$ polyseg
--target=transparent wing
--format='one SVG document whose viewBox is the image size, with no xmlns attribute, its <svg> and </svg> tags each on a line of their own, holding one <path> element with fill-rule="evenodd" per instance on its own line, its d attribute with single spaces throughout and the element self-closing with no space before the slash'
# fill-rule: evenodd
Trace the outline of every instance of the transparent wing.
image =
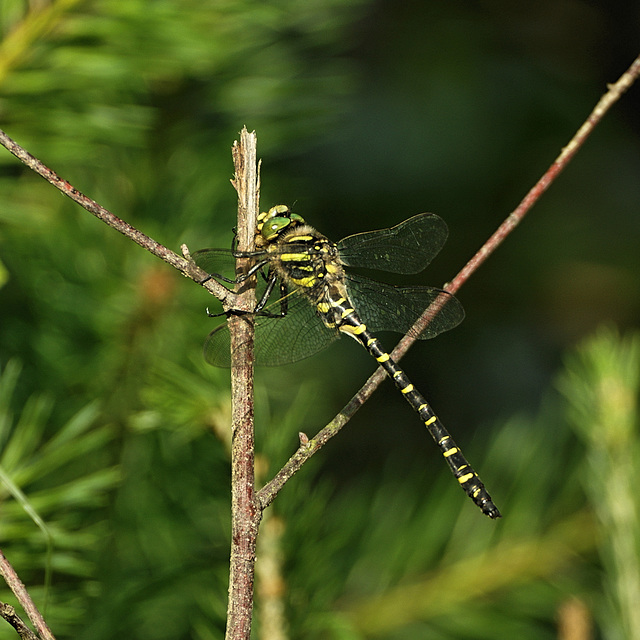
<svg viewBox="0 0 640 640">
<path fill-rule="evenodd" d="M 326 328 L 317 315 L 310 301 L 295 289 L 287 298 L 287 311 L 285 316 L 274 318 L 259 314 L 256 318 L 255 354 L 256 364 L 264 366 L 277 366 L 301 360 L 325 348 L 338 337 L 337 332 Z M 192 257 L 198 266 L 213 275 L 221 275 L 232 280 L 235 276 L 235 258 L 228 249 L 204 249 L 193 253 Z M 230 336 L 226 322 L 210 332 L 204 343 L 204 356 L 206 361 L 215 366 L 230 367 Z M 266 306 L 261 313 L 279 314 L 281 307 L 281 303 L 277 293 L 273 293 L 278 299 Z M 264 279 L 258 278 L 256 295 L 259 299 L 266 286 Z"/>
<path fill-rule="evenodd" d="M 397 287 L 357 276 L 349 275 L 346 281 L 348 293 L 356 311 L 372 333 L 380 331 L 392 331 L 404 334 L 410 333 L 413 324 L 432 303 L 441 296 L 443 300 L 437 311 L 434 311 L 429 324 L 421 334 L 414 336 L 420 339 L 431 339 L 443 332 L 452 329 L 462 322 L 465 315 L 462 305 L 455 297 L 440 289 L 428 287 Z"/>
<path fill-rule="evenodd" d="M 228 288 L 233 290 L 233 283 L 236 279 L 236 256 L 245 255 L 238 252 L 233 253 L 225 249 L 203 249 L 193 253 L 192 258 L 197 265 Z M 260 300 L 265 290 L 267 285 L 265 277 L 258 277 L 256 287 L 256 298 Z M 255 252 L 247 255 L 247 257 L 259 258 L 261 256 Z M 266 268 L 261 272 L 266 275 Z"/>
<path fill-rule="evenodd" d="M 355 234 L 343 239 L 337 244 L 341 260 L 348 266 L 381 270 L 404 274 L 418 273 L 426 267 L 442 248 L 448 236 L 447 224 L 435 214 L 424 213 L 415 216 L 391 228 Z"/>
<path fill-rule="evenodd" d="M 203 249 L 197 251 L 192 254 L 192 258 L 197 265 L 208 273 L 216 275 L 221 275 L 232 280 L 235 276 L 236 259 L 229 250 L 223 249 Z"/>
<path fill-rule="evenodd" d="M 288 296 L 288 308 L 285 316 L 276 318 L 257 315 L 256 320 L 255 355 L 256 364 L 262 366 L 278 366 L 298 361 L 310 356 L 325 348 L 339 337 L 338 332 L 327 328 L 317 315 L 310 301 L 304 296 L 295 291 Z M 204 356 L 206 361 L 215 366 L 230 367 L 230 337 L 227 325 L 225 322 L 209 334 L 204 345 Z M 279 300 L 265 307 L 264 312 L 278 313 L 280 306 Z"/>
</svg>

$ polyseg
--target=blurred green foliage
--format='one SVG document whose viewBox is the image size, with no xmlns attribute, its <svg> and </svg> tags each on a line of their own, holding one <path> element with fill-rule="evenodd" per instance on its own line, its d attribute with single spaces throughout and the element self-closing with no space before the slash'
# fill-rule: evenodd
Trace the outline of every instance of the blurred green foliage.
<svg viewBox="0 0 640 640">
<path fill-rule="evenodd" d="M 76 187 L 172 250 L 230 246 L 235 208 L 230 147 L 242 125 L 257 131 L 262 168 L 262 207 L 287 201 L 332 238 L 396 223 L 423 210 L 434 210 L 450 223 L 451 240 L 422 283 L 437 285 L 453 276 L 555 157 L 604 90 L 636 56 L 637 21 L 627 3 L 411 2 L 186 0 L 0 1 L 0 127 Z M 499 524 L 485 520 L 461 492 L 401 398 L 386 384 L 336 439 L 283 489 L 264 522 L 254 637 L 275 639 L 274 627 L 294 638 L 556 638 L 574 617 L 606 639 L 640 638 L 636 611 L 638 551 L 638 355 L 640 197 L 637 86 L 628 93 L 521 227 L 462 291 L 468 319 L 459 329 L 413 351 L 404 363 L 473 462 L 505 516 Z M 58 638 L 220 638 L 226 613 L 229 536 L 229 373 L 205 366 L 199 348 L 212 323 L 204 314 L 210 296 L 63 198 L 6 152 L 0 154 L 0 467 L 4 479 L 0 504 L 0 544 L 41 607 Z M 349 399 L 372 369 L 368 356 L 344 341 L 324 355 L 290 367 L 257 372 L 258 477 L 268 480 L 295 449 L 299 430 L 312 435 Z M 609 329 L 575 350 L 603 321 L 630 330 L 623 338 Z M 10 627 L 0 626 L 0 638 L 15 637 Z"/>
</svg>

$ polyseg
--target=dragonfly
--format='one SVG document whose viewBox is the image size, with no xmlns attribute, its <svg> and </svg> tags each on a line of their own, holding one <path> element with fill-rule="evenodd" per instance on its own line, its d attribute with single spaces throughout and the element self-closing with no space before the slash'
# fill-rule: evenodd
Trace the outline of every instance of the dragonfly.
<svg viewBox="0 0 640 640">
<path fill-rule="evenodd" d="M 361 344 L 384 370 L 424 424 L 461 487 L 485 515 L 493 519 L 502 517 L 482 482 L 425 398 L 374 335 L 381 331 L 392 331 L 411 335 L 418 339 L 430 339 L 457 326 L 464 319 L 464 310 L 456 297 L 441 289 L 424 286 L 405 287 L 386 284 L 352 272 L 349 268 L 378 270 L 401 274 L 415 274 L 423 270 L 441 249 L 448 236 L 447 224 L 433 213 L 418 214 L 393 227 L 351 235 L 335 243 L 306 223 L 303 217 L 281 204 L 259 214 L 255 238 L 256 251 L 242 252 L 219 249 L 202 249 L 193 254 L 193 260 L 213 278 L 232 285 L 244 282 L 254 274 L 260 276 L 261 288 L 255 308 L 255 360 L 257 365 L 276 366 L 299 361 L 323 349 L 344 334 Z M 204 358 L 210 365 L 230 367 L 230 335 L 225 322 L 209 334 L 204 345 Z M 225 275 L 238 257 L 251 258 L 255 261 L 247 272 L 237 277 Z M 413 324 L 430 308 L 428 326 L 418 333 Z"/>
</svg>

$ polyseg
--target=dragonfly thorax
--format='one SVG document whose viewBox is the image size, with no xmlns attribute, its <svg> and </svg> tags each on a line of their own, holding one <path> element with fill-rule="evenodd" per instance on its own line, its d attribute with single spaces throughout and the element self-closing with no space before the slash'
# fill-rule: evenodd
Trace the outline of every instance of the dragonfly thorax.
<svg viewBox="0 0 640 640">
<path fill-rule="evenodd" d="M 330 291 L 337 289 L 344 290 L 345 273 L 335 244 L 310 226 L 305 224 L 294 224 L 268 246 L 266 250 L 271 267 L 284 282 L 292 289 L 296 288 L 314 302 L 324 300 Z"/>
<path fill-rule="evenodd" d="M 308 298 L 326 327 L 353 335 L 353 319 L 354 311 L 347 292 L 345 271 L 339 256 L 337 245 L 304 221 L 301 217 L 294 214 L 284 205 L 279 205 L 261 215 L 256 244 L 261 243 L 266 251 L 271 269 L 286 284 L 289 291 L 296 290 Z M 361 324 L 358 319 L 356 324 Z"/>
</svg>

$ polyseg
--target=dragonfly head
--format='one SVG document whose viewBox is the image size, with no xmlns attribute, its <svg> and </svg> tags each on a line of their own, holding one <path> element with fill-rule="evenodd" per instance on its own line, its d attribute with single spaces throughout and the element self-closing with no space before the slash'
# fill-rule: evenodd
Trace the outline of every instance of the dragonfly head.
<svg viewBox="0 0 640 640">
<path fill-rule="evenodd" d="M 257 230 L 263 242 L 269 242 L 275 239 L 286 230 L 294 226 L 306 223 L 304 219 L 299 215 L 291 211 L 287 205 L 276 205 L 267 212 L 260 213 L 258 217 L 258 225 Z"/>
</svg>

